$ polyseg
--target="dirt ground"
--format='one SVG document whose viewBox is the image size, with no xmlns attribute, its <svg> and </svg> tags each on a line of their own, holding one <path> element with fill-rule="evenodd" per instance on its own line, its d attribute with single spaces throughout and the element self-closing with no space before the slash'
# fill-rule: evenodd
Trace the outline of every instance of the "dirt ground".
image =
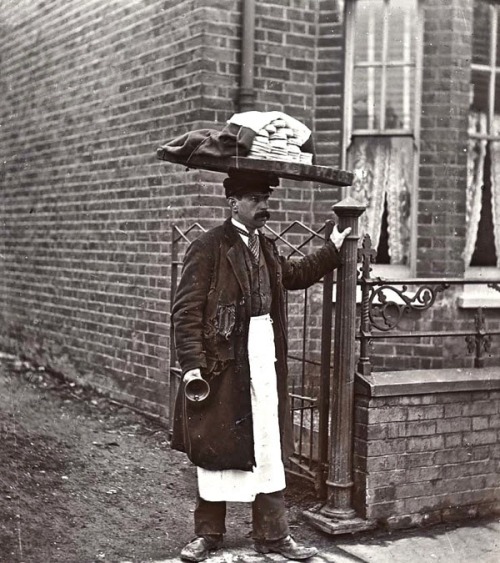
<svg viewBox="0 0 500 563">
<path fill-rule="evenodd" d="M 131 411 L 9 355 L 0 353 L 0 563 L 81 563 L 130 561 L 147 562 L 176 556 L 183 545 L 192 538 L 192 516 L 196 483 L 194 468 L 183 455 L 170 449 L 164 428 Z M 300 511 L 317 503 L 310 491 L 301 484 L 291 482 L 288 488 L 289 519 L 294 535 L 300 540 L 323 544 L 330 540 L 301 522 Z M 226 546 L 250 545 L 250 507 L 245 504 L 229 505 Z"/>
</svg>

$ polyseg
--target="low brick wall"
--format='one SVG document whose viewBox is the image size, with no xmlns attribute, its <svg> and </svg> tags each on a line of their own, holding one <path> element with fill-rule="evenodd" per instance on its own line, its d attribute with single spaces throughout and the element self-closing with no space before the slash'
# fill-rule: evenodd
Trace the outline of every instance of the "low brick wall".
<svg viewBox="0 0 500 563">
<path fill-rule="evenodd" d="M 394 528 L 431 524 L 500 512 L 500 368 L 427 370 L 373 374 L 368 377 L 358 377 L 356 382 L 354 463 L 355 505 L 359 515 Z"/>
</svg>

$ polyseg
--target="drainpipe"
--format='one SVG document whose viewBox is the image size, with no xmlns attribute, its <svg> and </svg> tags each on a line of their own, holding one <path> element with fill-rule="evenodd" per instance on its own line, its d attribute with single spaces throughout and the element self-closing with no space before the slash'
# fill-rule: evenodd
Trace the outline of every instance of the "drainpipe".
<svg viewBox="0 0 500 563">
<path fill-rule="evenodd" d="M 241 79 L 238 103 L 240 112 L 248 111 L 254 109 L 255 94 L 254 89 L 254 58 L 255 36 L 255 0 L 242 0 L 243 4 L 242 37 L 242 50 Z"/>
</svg>

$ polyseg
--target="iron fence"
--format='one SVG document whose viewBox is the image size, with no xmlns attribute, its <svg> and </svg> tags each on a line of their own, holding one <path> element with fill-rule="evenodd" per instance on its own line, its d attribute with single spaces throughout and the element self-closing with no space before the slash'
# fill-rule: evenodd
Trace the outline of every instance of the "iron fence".
<svg viewBox="0 0 500 563">
<path fill-rule="evenodd" d="M 451 338 L 464 337 L 468 353 L 474 354 L 473 367 L 483 367 L 485 363 L 485 354 L 491 350 L 491 337 L 500 335 L 500 328 L 488 327 L 483 310 L 480 306 L 475 309 L 473 320 L 464 329 L 424 330 L 401 330 L 402 322 L 412 314 L 420 315 L 434 306 L 440 297 L 450 288 L 474 285 L 485 285 L 500 292 L 500 279 L 487 281 L 480 279 L 448 278 L 385 279 L 371 276 L 372 266 L 377 252 L 372 248 L 370 237 L 365 235 L 358 253 L 360 265 L 358 284 L 361 290 L 361 309 L 357 339 L 360 345 L 357 372 L 363 375 L 369 375 L 373 369 L 371 347 L 376 340 L 387 340 L 398 341 L 417 338 Z M 456 312 L 449 320 L 449 324 L 456 323 Z"/>
</svg>

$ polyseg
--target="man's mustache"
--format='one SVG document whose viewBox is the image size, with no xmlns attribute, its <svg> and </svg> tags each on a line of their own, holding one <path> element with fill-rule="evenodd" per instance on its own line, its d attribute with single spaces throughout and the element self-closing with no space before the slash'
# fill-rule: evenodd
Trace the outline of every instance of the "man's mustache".
<svg viewBox="0 0 500 563">
<path fill-rule="evenodd" d="M 255 212 L 254 219 L 269 219 L 270 217 L 270 213 L 267 211 L 261 211 L 256 213 Z"/>
</svg>

